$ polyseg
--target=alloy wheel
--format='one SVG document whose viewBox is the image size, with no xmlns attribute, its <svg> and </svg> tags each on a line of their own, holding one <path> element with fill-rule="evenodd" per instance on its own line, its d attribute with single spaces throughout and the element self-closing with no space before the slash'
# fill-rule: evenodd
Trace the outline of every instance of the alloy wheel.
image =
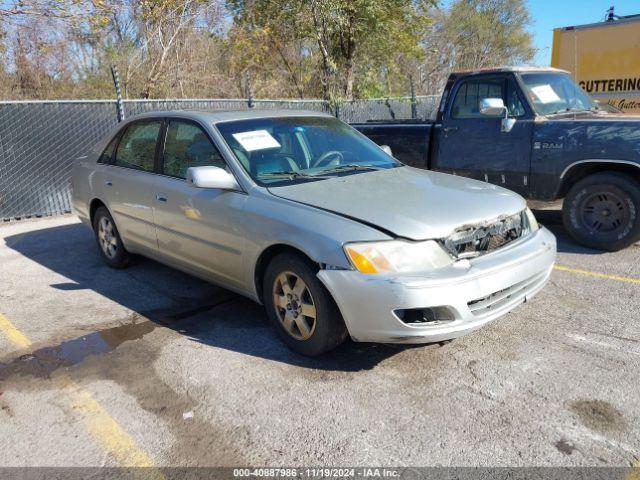
<svg viewBox="0 0 640 480">
<path fill-rule="evenodd" d="M 291 336 L 297 340 L 308 340 L 313 334 L 316 327 L 316 308 L 310 291 L 308 287 L 301 277 L 291 272 L 282 272 L 276 279 L 274 283 L 273 290 L 274 307 L 279 320 L 285 331 Z"/>
<path fill-rule="evenodd" d="M 109 259 L 113 259 L 117 253 L 118 243 L 113 224 L 109 218 L 103 216 L 100 218 L 98 226 L 98 236 L 100 245 L 103 252 Z"/>
</svg>

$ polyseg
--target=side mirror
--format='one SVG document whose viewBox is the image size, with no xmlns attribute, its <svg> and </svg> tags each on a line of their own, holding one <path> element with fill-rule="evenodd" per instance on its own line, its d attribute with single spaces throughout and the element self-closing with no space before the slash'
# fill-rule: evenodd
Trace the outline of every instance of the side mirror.
<svg viewBox="0 0 640 480">
<path fill-rule="evenodd" d="M 501 132 L 507 133 L 511 131 L 516 123 L 516 119 L 514 118 L 510 118 L 506 117 L 501 120 Z"/>
<path fill-rule="evenodd" d="M 500 116 L 505 115 L 506 108 L 502 99 L 500 98 L 485 98 L 480 101 L 480 114 L 488 116 Z"/>
<path fill-rule="evenodd" d="M 480 101 L 480 114 L 488 116 L 504 116 L 501 121 L 501 132 L 507 133 L 511 131 L 516 123 L 516 119 L 508 117 L 509 113 L 507 108 L 501 98 L 485 98 Z"/>
<path fill-rule="evenodd" d="M 393 157 L 392 149 L 387 145 L 381 145 L 380 148 L 388 155 L 392 157 Z"/>
<path fill-rule="evenodd" d="M 191 185 L 198 188 L 202 188 L 228 190 L 240 190 L 240 187 L 232 174 L 221 168 L 213 166 L 203 166 L 201 167 L 191 167 L 187 170 L 186 181 Z"/>
</svg>

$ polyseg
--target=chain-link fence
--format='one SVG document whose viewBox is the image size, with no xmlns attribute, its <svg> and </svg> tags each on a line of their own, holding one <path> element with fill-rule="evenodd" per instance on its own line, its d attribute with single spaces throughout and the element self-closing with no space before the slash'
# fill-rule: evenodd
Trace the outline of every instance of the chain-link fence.
<svg viewBox="0 0 640 480">
<path fill-rule="evenodd" d="M 328 103 L 320 100 L 258 100 L 236 99 L 218 99 L 214 100 L 202 99 L 181 99 L 177 100 L 133 100 L 123 101 L 124 107 L 124 113 L 127 118 L 131 116 L 152 111 L 169 110 L 222 110 L 226 111 L 233 110 L 247 110 L 251 108 L 258 109 L 284 109 L 309 110 L 327 113 L 333 113 Z"/>
<path fill-rule="evenodd" d="M 426 120 L 435 118 L 435 114 L 439 105 L 440 96 L 422 96 L 413 98 L 409 97 L 382 99 L 355 100 L 347 102 L 343 102 L 336 105 L 336 116 L 342 120 L 349 123 L 356 123 L 379 120 L 403 120 L 407 119 Z"/>
<path fill-rule="evenodd" d="M 0 104 L 0 218 L 4 220 L 29 216 L 47 215 L 67 212 L 71 210 L 69 182 L 73 159 L 83 154 L 111 129 L 117 122 L 116 103 L 108 102 L 21 102 Z"/>
<path fill-rule="evenodd" d="M 84 154 L 110 130 L 118 121 L 116 101 L 80 101 L 0 102 L 0 219 L 7 220 L 71 212 L 70 174 L 74 159 Z M 161 110 L 245 110 L 250 108 L 261 109 L 290 109 L 309 110 L 333 114 L 344 121 L 353 123 L 374 120 L 428 119 L 434 117 L 439 97 L 426 97 L 350 101 L 332 105 L 322 100 L 265 100 L 225 99 L 218 100 L 198 99 L 176 100 L 132 100 L 123 102 L 125 118 L 145 112 Z"/>
</svg>

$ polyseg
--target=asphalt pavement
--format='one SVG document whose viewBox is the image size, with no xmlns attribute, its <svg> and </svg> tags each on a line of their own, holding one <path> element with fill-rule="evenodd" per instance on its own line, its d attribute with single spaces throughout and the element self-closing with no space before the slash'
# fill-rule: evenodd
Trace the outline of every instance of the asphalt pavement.
<svg viewBox="0 0 640 480">
<path fill-rule="evenodd" d="M 610 254 L 575 246 L 564 234 L 557 211 L 542 211 L 539 216 L 559 237 L 558 264 L 547 287 L 534 299 L 478 331 L 447 344 L 412 347 L 348 343 L 321 358 L 307 359 L 287 350 L 269 326 L 261 307 L 239 296 L 144 258 L 126 270 L 111 270 L 101 263 L 91 232 L 72 216 L 10 223 L 0 226 L 0 466 L 219 466 L 264 465 L 533 466 L 538 465 L 629 466 L 638 462 L 640 449 L 640 246 Z"/>
</svg>

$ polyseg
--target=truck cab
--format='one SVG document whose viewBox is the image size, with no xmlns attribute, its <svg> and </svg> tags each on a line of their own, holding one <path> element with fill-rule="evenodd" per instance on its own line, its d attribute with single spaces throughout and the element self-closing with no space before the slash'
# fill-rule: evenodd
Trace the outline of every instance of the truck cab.
<svg viewBox="0 0 640 480">
<path fill-rule="evenodd" d="M 529 199 L 548 201 L 564 198 L 563 221 L 568 231 L 576 241 L 589 247 L 608 250 L 618 250 L 640 240 L 640 118 L 610 113 L 601 108 L 580 88 L 566 71 L 553 68 L 519 67 L 505 67 L 451 74 L 445 87 L 435 120 L 431 122 L 370 122 L 354 126 L 377 143 L 390 146 L 397 158 L 412 165 L 476 179 L 506 187 Z"/>
<path fill-rule="evenodd" d="M 529 105 L 519 84 L 519 80 L 514 71 L 488 71 L 475 74 L 462 73 L 452 74 L 447 82 L 435 125 L 438 135 L 434 136 L 432 168 L 446 172 L 473 178 L 504 186 L 526 196 L 531 192 L 530 170 L 531 151 L 530 142 L 532 136 L 535 113 Z M 500 99 L 508 112 L 508 117 L 517 120 L 509 132 L 504 131 L 501 123 L 506 114 L 501 111 L 489 113 L 480 108 L 481 101 L 487 99 Z"/>
</svg>

